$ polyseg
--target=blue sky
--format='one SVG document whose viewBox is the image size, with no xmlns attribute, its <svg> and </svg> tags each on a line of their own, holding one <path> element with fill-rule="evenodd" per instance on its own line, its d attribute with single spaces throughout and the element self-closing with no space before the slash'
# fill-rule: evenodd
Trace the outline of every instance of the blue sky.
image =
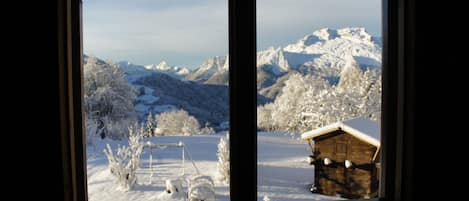
<svg viewBox="0 0 469 201">
<path fill-rule="evenodd" d="M 228 9 L 227 0 L 83 0 L 83 8 L 84 52 L 108 60 L 117 61 L 126 60 L 143 65 L 157 63 L 165 59 L 169 64 L 194 68 L 210 57 L 220 55 L 226 55 L 228 51 Z M 264 49 L 270 46 L 282 46 L 294 42 L 315 30 L 326 27 L 333 28 L 339 28 L 349 26 L 356 26 L 365 27 L 372 35 L 379 36 L 381 32 L 381 0 L 257 0 L 258 49 Z"/>
</svg>

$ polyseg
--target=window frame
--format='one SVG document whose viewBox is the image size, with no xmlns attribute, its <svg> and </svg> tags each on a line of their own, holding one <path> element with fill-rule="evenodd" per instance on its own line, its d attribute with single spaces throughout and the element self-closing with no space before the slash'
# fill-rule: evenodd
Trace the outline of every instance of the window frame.
<svg viewBox="0 0 469 201">
<path fill-rule="evenodd" d="M 382 0 L 383 38 L 383 81 L 381 137 L 382 149 L 380 189 L 380 197 L 370 200 L 382 200 L 397 201 L 413 199 L 413 146 L 415 116 L 412 112 L 415 104 L 415 63 L 414 59 L 415 19 L 415 0 Z M 230 113 L 230 146 L 231 167 L 230 194 L 231 200 L 257 200 L 257 153 L 256 96 L 256 1 L 244 1 L 228 0 L 229 10 L 229 66 L 242 66 L 242 68 L 231 68 L 229 77 Z M 82 88 L 83 79 L 82 62 L 82 13 L 81 0 L 57 1 L 58 62 L 59 66 L 60 130 L 60 135 L 62 155 L 63 183 L 64 201 L 87 201 L 87 182 L 84 125 L 83 95 Z"/>
</svg>

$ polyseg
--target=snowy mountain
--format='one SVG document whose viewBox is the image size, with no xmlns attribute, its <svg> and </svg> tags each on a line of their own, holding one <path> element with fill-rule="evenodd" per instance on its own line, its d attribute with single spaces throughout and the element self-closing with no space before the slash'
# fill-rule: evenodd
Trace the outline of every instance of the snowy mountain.
<svg viewBox="0 0 469 201">
<path fill-rule="evenodd" d="M 300 52 L 293 52 L 285 51 L 284 48 L 275 48 L 271 47 L 266 50 L 261 51 L 257 53 L 257 67 L 261 67 L 266 65 L 271 66 L 269 70 L 276 75 L 279 75 L 283 73 L 287 72 L 291 70 L 298 70 L 299 66 L 303 64 L 308 61 L 310 61 L 319 56 L 318 54 L 308 54 Z"/>
<path fill-rule="evenodd" d="M 185 81 L 181 80 L 176 76 L 179 71 L 190 71 L 187 69 L 169 65 L 164 61 L 157 65 L 149 65 L 145 66 L 137 65 L 124 61 L 118 63 L 119 68 L 125 72 L 127 80 L 139 91 L 137 98 L 134 104 L 140 119 L 143 120 L 149 112 L 156 114 L 167 111 L 175 110 L 181 108 L 187 111 L 198 119 L 200 124 L 204 125 L 206 121 L 215 126 L 227 120 L 228 110 L 228 99 L 227 97 L 228 91 L 226 86 L 206 85 L 190 81 Z"/>
<path fill-rule="evenodd" d="M 228 70 L 228 61 L 227 56 L 217 56 L 212 58 L 211 58 L 206 61 L 193 72 L 187 75 L 184 79 L 185 80 L 196 81 L 196 82 L 205 83 L 207 82 L 213 84 L 227 84 L 228 80 L 228 74 L 227 76 Z"/>
<path fill-rule="evenodd" d="M 363 28 L 354 28 L 349 27 L 336 30 L 327 28 L 315 31 L 303 37 L 295 43 L 283 47 L 273 48 L 273 47 L 258 52 L 257 59 L 258 82 L 257 85 L 261 95 L 274 99 L 280 93 L 285 81 L 289 75 L 289 72 L 299 72 L 304 75 L 313 75 L 323 77 L 332 84 L 336 84 L 344 67 L 349 63 L 356 63 L 361 69 L 372 68 L 381 66 L 381 54 L 382 48 L 380 39 L 373 37 Z"/>
<path fill-rule="evenodd" d="M 322 72 L 318 74 L 325 77 L 330 76 L 337 76 L 340 72 L 347 61 L 352 56 L 362 68 L 371 67 L 377 67 L 381 66 L 381 55 L 382 47 L 379 39 L 373 37 L 363 28 L 349 28 L 338 29 L 336 30 L 326 28 L 316 31 L 311 34 L 304 37 L 294 44 L 288 45 L 282 49 L 286 52 L 308 55 L 317 55 L 313 59 L 302 61 L 297 61 L 297 65 L 301 65 L 298 70 L 315 74 L 312 71 Z"/>
<path fill-rule="evenodd" d="M 121 61 L 117 63 L 117 64 L 121 70 L 127 74 L 144 74 L 148 73 L 148 71 L 145 67 L 140 65 L 134 64 L 128 61 Z"/>
<path fill-rule="evenodd" d="M 293 44 L 288 45 L 283 48 L 269 49 L 258 53 L 258 67 L 268 63 L 284 71 L 295 70 L 306 71 L 314 74 L 314 69 L 332 69 L 331 74 L 325 74 L 325 76 L 338 75 L 345 63 L 345 59 L 348 55 L 352 56 L 361 66 L 374 66 L 376 67 L 381 65 L 381 47 L 380 40 L 372 37 L 364 28 L 352 28 L 348 27 L 337 30 L 326 28 L 315 31 L 311 34 L 307 35 Z"/>
<path fill-rule="evenodd" d="M 147 65 L 146 64 L 145 68 L 151 70 L 166 71 L 170 70 L 173 68 L 169 65 L 168 65 L 166 61 L 163 61 L 156 65 L 155 64 Z"/>
<path fill-rule="evenodd" d="M 257 87 L 261 94 L 273 100 L 280 92 L 284 85 L 282 81 L 286 80 L 290 72 L 299 72 L 305 75 L 316 75 L 324 78 L 333 84 L 336 84 L 340 76 L 342 69 L 349 60 L 353 60 L 363 69 L 381 66 L 381 39 L 372 36 L 363 28 L 346 27 L 341 29 L 332 29 L 326 28 L 315 31 L 305 36 L 294 43 L 281 47 L 272 47 L 262 50 L 257 53 Z M 202 83 L 213 84 L 228 84 L 228 62 L 226 57 L 215 57 L 210 59 L 203 64 L 196 70 L 183 79 L 190 80 Z"/>
<path fill-rule="evenodd" d="M 137 99 L 134 104 L 140 119 L 144 119 L 148 113 L 157 114 L 162 112 L 174 110 L 182 108 L 187 111 L 192 115 L 196 117 L 201 125 L 205 125 L 205 122 L 209 122 L 211 125 L 216 126 L 228 120 L 228 112 L 229 108 L 228 99 L 228 85 L 210 84 L 211 81 L 217 77 L 217 75 L 212 76 L 211 80 L 207 80 L 207 83 L 202 83 L 185 80 L 180 80 L 166 74 L 157 72 L 145 73 L 129 75 L 134 79 L 128 79 L 131 84 L 138 89 L 139 93 Z M 272 100 L 261 95 L 258 95 L 258 104 L 263 104 L 272 101 Z M 226 77 L 220 76 L 222 78 L 227 80 L 228 70 L 224 71 L 219 71 L 215 73 L 223 72 Z"/>
<path fill-rule="evenodd" d="M 145 118 L 148 112 L 152 112 L 152 114 L 156 114 L 167 111 L 179 109 L 183 109 L 187 111 L 192 115 L 195 116 L 201 125 L 205 125 L 205 122 L 210 122 L 210 124 L 216 126 L 223 122 L 228 120 L 228 90 L 227 86 L 219 85 L 207 85 L 189 81 L 182 81 L 166 74 L 155 72 L 149 75 L 141 77 L 132 83 L 139 91 L 138 97 L 135 103 L 136 110 L 140 115 L 141 119 Z"/>
<path fill-rule="evenodd" d="M 169 65 L 164 61 L 156 65 L 155 64 L 147 65 L 146 66 L 134 64 L 130 62 L 126 61 L 119 61 L 121 62 L 117 62 L 117 64 L 131 79 L 128 80 L 134 81 L 138 78 L 142 76 L 145 76 L 155 72 L 167 74 L 175 78 L 180 79 L 184 77 L 191 72 L 189 69 L 176 66 L 171 66 Z"/>
<path fill-rule="evenodd" d="M 143 66 L 147 69 L 150 70 L 167 74 L 176 78 L 182 78 L 188 75 L 191 71 L 187 68 L 183 67 L 173 66 L 169 65 L 166 61 L 163 61 L 156 65 L 154 64 Z"/>
</svg>

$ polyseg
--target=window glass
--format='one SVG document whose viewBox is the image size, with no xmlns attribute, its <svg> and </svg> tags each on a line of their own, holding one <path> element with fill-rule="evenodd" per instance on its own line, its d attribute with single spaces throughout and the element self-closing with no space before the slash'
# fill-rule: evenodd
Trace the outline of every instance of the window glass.
<svg viewBox="0 0 469 201">
<path fill-rule="evenodd" d="M 382 49 L 381 38 L 381 1 L 369 0 L 342 1 L 337 0 L 257 0 L 257 78 L 258 100 L 257 104 L 258 148 L 258 200 L 326 200 L 368 198 L 377 198 L 379 163 L 380 141 Z"/>
<path fill-rule="evenodd" d="M 83 0 L 84 79 L 84 94 L 85 106 L 88 197 L 90 201 L 173 200 L 229 200 L 229 166 L 228 71 L 228 0 L 131 0 Z"/>
</svg>

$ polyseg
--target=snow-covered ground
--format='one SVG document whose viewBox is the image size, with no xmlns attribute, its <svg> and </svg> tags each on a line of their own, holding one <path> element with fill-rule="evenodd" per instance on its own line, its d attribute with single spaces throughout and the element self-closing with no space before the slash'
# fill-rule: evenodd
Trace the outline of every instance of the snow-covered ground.
<svg viewBox="0 0 469 201">
<path fill-rule="evenodd" d="M 221 201 L 229 201 L 229 186 L 216 181 L 217 151 L 217 146 L 223 134 L 219 133 L 215 135 L 175 136 L 167 136 L 155 138 L 144 138 L 144 140 L 150 140 L 154 143 L 177 143 L 181 140 L 185 145 L 187 150 L 185 155 L 184 176 L 182 164 L 182 153 L 180 148 L 153 149 L 153 161 L 154 173 L 150 184 L 149 149 L 144 149 L 137 174 L 138 180 L 133 190 L 126 192 L 117 190 L 117 184 L 107 168 L 108 163 L 103 151 L 105 144 L 109 143 L 114 150 L 118 144 L 127 145 L 127 141 L 119 141 L 95 139 L 95 146 L 87 146 L 88 195 L 90 201 L 131 201 L 135 200 L 146 201 L 171 200 L 164 196 L 165 192 L 165 179 L 187 178 L 196 174 L 196 170 L 190 159 L 190 155 L 201 174 L 211 176 L 215 181 L 216 200 Z M 271 201 L 295 201 L 318 200 L 329 200 L 338 198 L 312 194 L 309 190 L 313 177 L 313 169 L 306 161 L 306 157 L 309 153 L 307 145 L 302 141 L 280 133 L 268 133 L 260 132 L 258 138 L 258 200 L 263 200 L 263 196 L 268 196 Z M 187 189 L 187 185 L 183 183 L 184 188 Z"/>
<path fill-rule="evenodd" d="M 313 180 L 314 171 L 313 167 L 308 164 L 307 157 L 310 153 L 308 146 L 304 141 L 300 140 L 298 136 L 291 136 L 290 134 L 278 133 L 260 132 L 258 135 L 258 168 L 257 166 L 258 201 L 262 201 L 265 195 L 272 201 L 300 201 L 323 200 L 335 200 L 339 198 L 316 194 L 312 194 L 309 190 Z"/>
</svg>

